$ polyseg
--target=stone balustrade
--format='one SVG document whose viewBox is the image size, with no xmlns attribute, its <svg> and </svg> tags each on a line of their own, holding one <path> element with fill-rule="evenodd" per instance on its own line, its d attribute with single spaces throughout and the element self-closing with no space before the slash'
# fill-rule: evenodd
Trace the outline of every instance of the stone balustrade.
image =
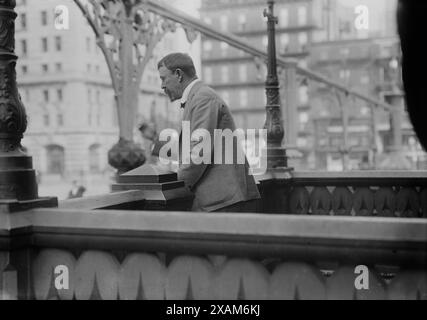
<svg viewBox="0 0 427 320">
<path fill-rule="evenodd" d="M 181 212 L 156 212 L 72 209 L 39 209 L 11 214 L 0 214 L 0 295 L 4 299 L 188 299 L 427 299 L 427 220 L 406 218 L 314 216 L 249 214 L 216 214 Z M 355 268 L 361 265 L 369 268 L 369 290 L 358 290 L 355 286 L 356 277 Z M 69 289 L 57 289 L 55 285 L 58 275 L 54 273 L 57 266 L 66 266 L 69 278 Z"/>
<path fill-rule="evenodd" d="M 264 198 L 262 212 L 313 215 L 362 216 L 403 217 L 418 218 L 427 217 L 427 172 L 422 171 L 406 172 L 386 172 L 378 171 L 364 172 L 355 172 L 334 173 L 328 172 L 323 173 L 315 172 L 294 172 L 291 180 L 283 181 L 277 181 L 269 180 L 265 182 L 261 181 L 260 188 Z"/>
</svg>

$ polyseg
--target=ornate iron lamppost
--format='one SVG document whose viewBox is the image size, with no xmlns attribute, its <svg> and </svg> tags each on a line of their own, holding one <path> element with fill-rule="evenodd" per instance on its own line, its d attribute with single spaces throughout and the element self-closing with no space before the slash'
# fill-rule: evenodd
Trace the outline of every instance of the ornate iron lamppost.
<svg viewBox="0 0 427 320">
<path fill-rule="evenodd" d="M 277 24 L 278 20 L 274 15 L 274 1 L 268 1 L 268 9 L 264 10 L 264 15 L 267 19 L 268 33 L 268 60 L 267 65 L 268 73 L 266 83 L 267 106 L 266 107 L 266 122 L 264 127 L 267 131 L 267 161 L 268 171 L 280 170 L 287 169 L 287 161 L 286 150 L 282 146 L 282 142 L 285 136 L 285 131 L 283 125 L 282 113 L 281 108 L 280 90 L 277 69 L 275 33 L 275 24 Z"/>
<path fill-rule="evenodd" d="M 57 206 L 57 198 L 39 198 L 35 171 L 32 166 L 32 158 L 25 153 L 21 144 L 21 140 L 27 127 L 27 120 L 26 113 L 18 92 L 16 80 L 16 65 L 17 57 L 14 52 L 15 44 L 15 31 L 14 22 L 17 16 L 14 10 L 16 4 L 16 0 L 2 0 L 0 3 L 0 211 L 10 211 L 34 207 L 48 207 Z"/>
</svg>

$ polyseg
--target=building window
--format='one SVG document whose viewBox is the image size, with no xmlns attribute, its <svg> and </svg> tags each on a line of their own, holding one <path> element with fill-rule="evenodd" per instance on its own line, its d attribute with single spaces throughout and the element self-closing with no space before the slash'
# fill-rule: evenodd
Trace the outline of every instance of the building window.
<svg viewBox="0 0 427 320">
<path fill-rule="evenodd" d="M 21 28 L 22 30 L 26 30 L 27 26 L 27 18 L 26 13 L 22 13 L 20 16 L 20 22 Z"/>
<path fill-rule="evenodd" d="M 48 23 L 47 11 L 42 11 L 41 14 L 41 22 L 42 26 L 46 26 Z"/>
<path fill-rule="evenodd" d="M 307 112 L 300 112 L 299 115 L 299 122 L 303 124 L 304 124 L 308 123 L 309 119 L 309 117 Z"/>
<path fill-rule="evenodd" d="M 57 97 L 58 101 L 63 101 L 63 90 L 61 89 L 57 89 Z"/>
<path fill-rule="evenodd" d="M 212 50 L 213 46 L 211 41 L 205 41 L 203 45 L 204 51 L 208 53 L 209 52 Z"/>
<path fill-rule="evenodd" d="M 222 68 L 221 66 L 221 79 L 222 83 L 228 83 L 229 81 L 229 70 L 227 66 L 223 66 Z"/>
<path fill-rule="evenodd" d="M 27 41 L 24 39 L 22 39 L 21 42 L 21 48 L 22 56 L 26 56 L 27 54 Z"/>
<path fill-rule="evenodd" d="M 281 34 L 280 37 L 280 51 L 283 55 L 284 54 L 288 53 L 289 49 L 289 34 Z"/>
<path fill-rule="evenodd" d="M 248 94 L 247 90 L 241 90 L 240 93 L 240 105 L 242 108 L 246 108 L 248 105 Z"/>
<path fill-rule="evenodd" d="M 100 162 L 101 159 L 100 146 L 99 144 L 94 144 L 89 147 L 89 169 L 91 173 L 98 173 L 101 171 Z"/>
<path fill-rule="evenodd" d="M 91 40 L 88 36 L 86 39 L 86 48 L 87 52 L 90 52 L 91 50 Z"/>
<path fill-rule="evenodd" d="M 262 43 L 263 47 L 267 48 L 268 46 L 268 36 L 263 36 L 262 39 Z"/>
<path fill-rule="evenodd" d="M 42 37 L 42 50 L 43 52 L 47 52 L 48 50 L 48 40 L 45 36 L 43 39 Z"/>
<path fill-rule="evenodd" d="M 299 7 L 298 8 L 298 14 L 297 12 L 298 18 L 298 24 L 301 25 L 306 25 L 307 23 L 307 8 L 305 6 L 301 6 Z"/>
<path fill-rule="evenodd" d="M 230 104 L 230 97 L 229 92 L 225 91 L 222 93 L 222 97 L 225 103 L 228 105 Z"/>
<path fill-rule="evenodd" d="M 308 40 L 308 36 L 306 32 L 302 32 L 298 34 L 298 40 L 301 50 L 304 51 L 307 49 Z"/>
<path fill-rule="evenodd" d="M 49 174 L 58 174 L 62 175 L 65 171 L 65 151 L 63 147 L 56 145 L 50 145 L 46 147 L 47 155 L 47 170 Z"/>
<path fill-rule="evenodd" d="M 289 12 L 287 8 L 283 8 L 280 10 L 279 19 L 279 23 L 280 27 L 284 28 L 288 27 L 289 23 Z"/>
<path fill-rule="evenodd" d="M 245 64 L 243 64 L 239 66 L 239 80 L 242 82 L 246 82 L 247 80 L 247 65 Z"/>
<path fill-rule="evenodd" d="M 308 94 L 308 87 L 305 85 L 299 87 L 299 100 L 302 105 L 303 105 L 307 104 L 309 99 Z"/>
<path fill-rule="evenodd" d="M 220 18 L 220 27 L 222 31 L 227 31 L 228 27 L 228 17 L 226 15 L 222 15 Z"/>
<path fill-rule="evenodd" d="M 88 103 L 91 104 L 92 104 L 92 91 L 89 87 L 89 89 L 87 89 Z"/>
<path fill-rule="evenodd" d="M 60 112 L 57 116 L 58 126 L 63 126 L 64 124 L 64 118 L 62 114 Z"/>
<path fill-rule="evenodd" d="M 60 36 L 56 36 L 55 39 L 55 43 L 56 51 L 61 51 L 62 49 L 62 38 Z"/>
<path fill-rule="evenodd" d="M 307 60 L 300 60 L 298 64 L 299 66 L 303 68 L 307 68 Z"/>
<path fill-rule="evenodd" d="M 27 74 L 28 70 L 28 67 L 25 65 L 24 64 L 21 68 L 22 70 L 22 74 Z"/>
<path fill-rule="evenodd" d="M 297 140 L 297 146 L 301 148 L 307 147 L 308 143 L 307 139 L 305 138 L 298 137 Z"/>
<path fill-rule="evenodd" d="M 62 72 L 62 64 L 60 63 L 56 63 L 55 66 L 56 72 Z"/>
<path fill-rule="evenodd" d="M 91 64 L 87 64 L 87 72 L 90 73 L 91 73 L 92 69 L 91 68 Z"/>
<path fill-rule="evenodd" d="M 45 127 L 48 127 L 50 124 L 50 118 L 48 114 L 44 114 L 43 119 L 43 123 Z"/>
<path fill-rule="evenodd" d="M 44 73 L 48 73 L 48 65 L 46 64 L 42 64 L 42 72 Z"/>
<path fill-rule="evenodd" d="M 339 75 L 340 79 L 346 81 L 348 81 L 350 78 L 351 73 L 350 70 L 346 69 L 342 69 L 341 71 L 340 69 Z"/>
<path fill-rule="evenodd" d="M 204 79 L 206 83 L 212 83 L 213 81 L 212 72 L 212 68 L 210 67 L 205 67 L 204 70 Z"/>
<path fill-rule="evenodd" d="M 371 109 L 365 106 L 363 106 L 360 110 L 361 115 L 363 116 L 367 116 L 371 113 Z"/>
<path fill-rule="evenodd" d="M 361 84 L 367 85 L 368 83 L 369 85 L 370 79 L 369 75 L 363 75 L 360 79 Z"/>
<path fill-rule="evenodd" d="M 246 16 L 245 14 L 241 14 L 240 16 L 239 14 L 238 23 L 238 30 L 241 31 L 245 31 L 246 29 L 246 22 L 247 24 Z"/>
<path fill-rule="evenodd" d="M 228 51 L 229 45 L 229 44 L 225 42 L 221 42 L 221 52 L 222 56 L 226 56 Z"/>
<path fill-rule="evenodd" d="M 43 96 L 44 102 L 49 102 L 49 91 L 47 90 L 43 90 Z"/>
</svg>

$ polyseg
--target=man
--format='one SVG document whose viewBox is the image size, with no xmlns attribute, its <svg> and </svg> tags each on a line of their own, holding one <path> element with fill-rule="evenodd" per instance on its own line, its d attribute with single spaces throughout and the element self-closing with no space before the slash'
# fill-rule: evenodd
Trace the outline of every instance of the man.
<svg viewBox="0 0 427 320">
<path fill-rule="evenodd" d="M 257 201 L 260 197 L 254 178 L 248 173 L 249 167 L 247 161 L 242 164 L 235 162 L 231 164 L 216 164 L 217 162 L 197 164 L 192 160 L 187 164 L 180 163 L 178 174 L 179 179 L 185 181 L 186 185 L 195 193 L 192 211 L 241 212 L 256 212 Z M 158 69 L 160 76 L 162 88 L 171 101 L 179 100 L 183 109 L 183 121 L 189 121 L 191 133 L 199 129 L 205 129 L 213 139 L 215 129 L 229 129 L 234 132 L 236 127 L 228 107 L 216 92 L 198 80 L 192 59 L 187 54 L 177 53 L 166 55 L 158 64 Z M 200 141 L 190 141 L 190 152 L 195 148 Z M 223 154 L 229 150 L 225 150 L 225 145 L 223 145 Z M 180 137 L 181 143 L 183 138 L 182 133 Z M 236 150 L 230 150 L 234 154 Z"/>
</svg>

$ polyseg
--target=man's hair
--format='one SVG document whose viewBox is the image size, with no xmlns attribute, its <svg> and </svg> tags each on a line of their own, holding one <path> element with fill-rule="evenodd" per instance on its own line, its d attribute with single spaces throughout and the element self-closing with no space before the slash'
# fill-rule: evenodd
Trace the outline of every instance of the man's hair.
<svg viewBox="0 0 427 320">
<path fill-rule="evenodd" d="M 192 58 L 188 54 L 182 53 L 171 53 L 161 59 L 158 63 L 158 70 L 163 66 L 169 70 L 173 72 L 178 69 L 181 69 L 188 77 L 192 78 L 196 76 L 196 72 L 194 64 Z"/>
</svg>

